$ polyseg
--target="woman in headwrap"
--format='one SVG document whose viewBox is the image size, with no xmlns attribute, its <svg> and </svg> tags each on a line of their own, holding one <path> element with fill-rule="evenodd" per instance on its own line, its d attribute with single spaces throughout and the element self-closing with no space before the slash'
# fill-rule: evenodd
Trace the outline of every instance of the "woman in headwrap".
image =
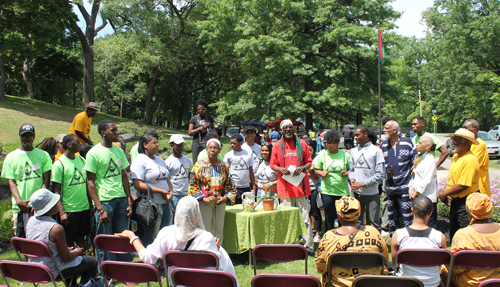
<svg viewBox="0 0 500 287">
<path fill-rule="evenodd" d="M 219 258 L 219 269 L 227 272 L 231 274 L 236 278 L 234 267 L 226 251 L 218 245 L 218 239 L 205 230 L 199 207 L 198 201 L 194 198 L 190 196 L 186 196 L 179 201 L 175 212 L 174 225 L 167 226 L 161 229 L 153 243 L 149 245 L 145 248 L 137 237 L 132 231 L 126 230 L 117 235 L 128 238 L 138 253 L 140 258 L 144 263 L 153 264 L 162 257 L 163 253 L 169 250 L 195 250 L 210 251 L 216 253 Z M 173 266 L 168 269 L 168 277 L 170 282 L 170 273 L 177 267 Z"/>
<path fill-rule="evenodd" d="M 331 286 L 350 287 L 355 277 L 368 274 L 376 275 L 381 273 L 380 267 L 375 267 L 367 269 L 360 269 L 356 268 L 348 269 L 337 267 L 332 267 L 331 273 L 332 275 L 331 282 L 327 282 L 327 274 L 328 276 L 327 263 L 328 257 L 333 253 L 340 251 L 370 251 L 383 253 L 387 265 L 388 259 L 388 249 L 384 240 L 376 228 L 369 226 L 359 225 L 357 222 L 361 212 L 361 206 L 358 200 L 352 197 L 345 196 L 335 202 L 338 219 L 342 226 L 336 229 L 332 229 L 325 233 L 319 245 L 315 259 L 318 272 L 322 274 L 322 287 Z"/>
<path fill-rule="evenodd" d="M 500 225 L 491 218 L 493 211 L 493 206 L 489 198 L 486 194 L 476 193 L 471 193 L 466 200 L 466 207 L 470 221 L 470 225 L 457 231 L 452 240 L 450 251 L 454 253 L 461 250 L 477 250 L 500 251 Z M 453 267 L 453 274 L 451 280 L 451 285 L 462 287 L 477 286 L 483 281 L 494 278 L 498 278 L 500 272 L 500 268 L 483 270 L 472 269 L 460 266 Z M 447 266 L 443 266 L 441 272 L 441 278 L 445 283 L 448 270 Z"/>
</svg>

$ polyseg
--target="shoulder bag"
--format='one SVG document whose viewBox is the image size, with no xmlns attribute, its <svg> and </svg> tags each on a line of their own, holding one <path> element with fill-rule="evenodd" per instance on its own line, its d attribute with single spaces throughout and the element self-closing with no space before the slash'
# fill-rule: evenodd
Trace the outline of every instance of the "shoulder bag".
<svg viewBox="0 0 500 287">
<path fill-rule="evenodd" d="M 147 184 L 147 194 L 142 194 L 135 200 L 134 200 L 132 209 L 133 213 L 131 218 L 137 222 L 143 225 L 150 227 L 154 227 L 156 224 L 159 212 L 159 209 L 157 205 L 153 200 L 151 193 L 151 187 Z"/>
</svg>

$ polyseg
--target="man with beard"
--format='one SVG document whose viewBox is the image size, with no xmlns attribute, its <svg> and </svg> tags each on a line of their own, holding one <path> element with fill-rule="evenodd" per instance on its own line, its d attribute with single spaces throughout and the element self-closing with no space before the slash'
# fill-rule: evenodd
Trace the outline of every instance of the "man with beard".
<svg viewBox="0 0 500 287">
<path fill-rule="evenodd" d="M 291 120 L 283 120 L 280 125 L 284 137 L 273 145 L 272 153 L 270 163 L 270 167 L 278 173 L 278 178 L 277 191 L 283 206 L 299 207 L 308 231 L 305 241 L 305 245 L 310 255 L 314 255 L 313 244 L 313 235 L 311 223 L 311 219 L 309 215 L 310 209 L 310 204 L 308 198 L 311 194 L 307 172 L 311 166 L 312 160 L 307 143 L 294 135 L 294 128 Z M 301 173 L 304 174 L 301 183 L 297 186 L 295 186 L 283 178 L 284 175 L 302 176 Z"/>
<path fill-rule="evenodd" d="M 427 136 L 433 139 L 434 145 L 431 149 L 431 153 L 435 158 L 435 150 L 440 150 L 441 154 L 439 158 L 436 162 L 436 168 L 438 167 L 445 161 L 449 154 L 447 147 L 440 142 L 437 137 L 432 134 L 425 131 L 425 120 L 422 116 L 417 116 L 413 118 L 411 123 L 413 131 L 418 134 L 411 139 L 414 148 L 416 146 L 422 136 Z"/>
<path fill-rule="evenodd" d="M 470 222 L 466 208 L 466 202 L 467 196 L 471 193 L 479 191 L 479 163 L 477 159 L 470 150 L 472 144 L 478 144 L 473 133 L 461 127 L 456 133 L 452 134 L 452 143 L 454 154 L 453 160 L 449 169 L 449 173 L 446 185 L 446 189 L 439 198 L 443 201 L 447 201 L 446 196 L 452 197 L 449 215 L 450 217 L 450 239 L 452 239 L 455 233 L 461 228 L 468 226 Z"/>
</svg>

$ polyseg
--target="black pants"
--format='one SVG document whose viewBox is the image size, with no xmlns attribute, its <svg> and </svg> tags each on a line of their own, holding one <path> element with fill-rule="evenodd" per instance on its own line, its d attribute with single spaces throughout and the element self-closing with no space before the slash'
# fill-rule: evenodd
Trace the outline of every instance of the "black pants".
<svg viewBox="0 0 500 287">
<path fill-rule="evenodd" d="M 452 240 L 455 233 L 461 228 L 467 227 L 469 224 L 468 214 L 466 208 L 466 200 L 467 196 L 462 198 L 458 198 L 452 199 L 451 203 L 449 217 L 450 215 L 450 240 Z"/>
<path fill-rule="evenodd" d="M 314 217 L 315 219 L 315 223 L 312 227 L 313 232 L 321 232 L 322 228 L 322 217 L 321 212 L 317 205 L 318 190 L 316 189 L 311 191 L 310 201 L 311 207 L 310 215 Z"/>
<path fill-rule="evenodd" d="M 246 192 L 250 192 L 251 191 L 250 187 L 240 188 L 237 187 L 237 191 L 235 199 L 235 204 L 242 204 L 242 194 Z"/>
<path fill-rule="evenodd" d="M 346 149 L 350 149 L 353 148 L 353 140 L 352 138 L 348 139 L 345 138 L 344 141 L 345 147 Z"/>
<path fill-rule="evenodd" d="M 196 163 L 197 161 L 199 152 L 201 152 L 204 148 L 205 150 L 205 143 L 200 143 L 200 142 L 199 138 L 195 138 L 197 139 L 193 139 L 192 144 L 192 153 L 193 163 Z"/>
<path fill-rule="evenodd" d="M 91 256 L 82 256 L 82 261 L 79 265 L 65 269 L 61 271 L 62 275 L 66 278 L 81 275 L 81 279 L 79 284 L 84 284 L 88 282 L 92 278 L 96 278 L 98 265 L 96 258 Z M 58 277 L 60 280 L 59 276 Z M 75 283 L 77 282 L 72 282 Z"/>
<path fill-rule="evenodd" d="M 437 203 L 433 203 L 433 209 L 431 217 L 429 218 L 428 225 L 430 227 L 436 229 L 437 225 L 438 212 L 437 209 Z"/>
</svg>

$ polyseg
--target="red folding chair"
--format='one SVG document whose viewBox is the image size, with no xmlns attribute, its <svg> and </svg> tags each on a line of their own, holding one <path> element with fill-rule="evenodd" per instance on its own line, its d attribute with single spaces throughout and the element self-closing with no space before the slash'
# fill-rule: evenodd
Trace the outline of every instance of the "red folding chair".
<svg viewBox="0 0 500 287">
<path fill-rule="evenodd" d="M 42 264 L 38 263 L 24 262 L 5 260 L 0 260 L 0 268 L 1 274 L 4 279 L 6 286 L 11 287 L 7 279 L 7 278 L 11 278 L 18 281 L 22 282 L 33 283 L 35 287 L 36 287 L 38 283 L 52 283 L 54 287 L 57 287 L 57 284 L 52 273 L 48 267 Z"/>
<path fill-rule="evenodd" d="M 500 287 L 500 279 L 489 279 L 491 280 L 487 280 L 481 283 L 478 287 Z"/>
<path fill-rule="evenodd" d="M 352 287 L 403 287 L 401 286 L 408 287 L 424 287 L 424 284 L 418 279 L 414 277 L 402 276 L 395 276 L 373 275 L 363 275 L 355 278 L 353 282 Z"/>
<path fill-rule="evenodd" d="M 103 261 L 100 266 L 104 280 L 107 286 L 107 279 L 112 279 L 116 280 L 120 282 L 129 283 L 143 283 L 147 282 L 149 287 L 151 286 L 149 282 L 156 282 L 162 287 L 161 281 L 161 277 L 159 271 L 155 267 L 148 264 L 142 263 L 135 263 L 112 261 Z"/>
<path fill-rule="evenodd" d="M 171 266 L 175 266 L 181 268 L 201 269 L 209 267 L 214 267 L 217 271 L 219 267 L 219 258 L 215 253 L 208 251 L 182 250 L 169 250 L 164 253 L 162 257 L 165 271 L 165 275 L 168 279 L 168 267 Z M 169 286 L 168 280 L 167 278 L 167 286 Z"/>
<path fill-rule="evenodd" d="M 285 273 L 261 273 L 253 277 L 251 281 L 251 287 L 321 287 L 321 282 L 317 277 L 310 275 L 295 274 Z"/>
<path fill-rule="evenodd" d="M 137 252 L 133 246 L 130 242 L 128 238 L 121 237 L 117 235 L 99 234 L 94 239 L 94 243 L 96 250 L 96 254 L 99 254 L 100 250 L 116 254 L 127 254 Z M 97 257 L 99 265 L 101 263 L 101 259 L 99 255 L 95 257 Z"/>
<path fill-rule="evenodd" d="M 52 261 L 58 273 L 59 274 L 53 274 L 56 279 L 59 275 L 59 278 L 64 278 L 54 257 L 51 249 L 44 243 L 40 241 L 36 240 L 27 239 L 18 237 L 12 237 L 10 241 L 12 245 L 13 245 L 20 260 L 27 262 L 29 257 L 49 257 Z M 61 281 L 68 287 L 66 280 L 58 280 L 56 281 Z M 71 276 L 64 279 L 69 279 L 75 276 Z M 25 258 L 22 257 L 21 254 L 24 254 Z"/>
<path fill-rule="evenodd" d="M 394 269 L 398 268 L 399 264 L 404 264 L 417 267 L 431 267 L 445 265 L 449 265 L 450 271 L 453 267 L 453 253 L 446 249 L 402 249 L 397 252 L 396 257 L 394 264 Z M 451 277 L 451 272 L 449 272 L 446 287 L 448 287 Z M 445 286 L 441 281 L 440 286 Z"/>
<path fill-rule="evenodd" d="M 489 269 L 500 268 L 500 251 L 474 250 L 462 250 L 454 253 L 454 266 L 462 266 L 474 269 L 487 270 Z"/>
<path fill-rule="evenodd" d="M 180 285 L 188 287 L 236 287 L 237 285 L 235 277 L 229 273 L 224 271 L 211 270 L 195 269 L 180 268 L 176 268 L 172 273 L 172 282 L 174 287 L 176 287 Z"/>
<path fill-rule="evenodd" d="M 307 264 L 308 254 L 307 250 L 303 245 L 297 244 L 259 244 L 253 248 L 252 253 L 252 258 L 254 270 L 254 275 L 257 275 L 256 268 L 256 261 L 259 260 L 278 263 L 279 262 L 287 262 L 299 260 L 304 260 L 305 268 L 305 274 L 307 274 Z"/>
</svg>

